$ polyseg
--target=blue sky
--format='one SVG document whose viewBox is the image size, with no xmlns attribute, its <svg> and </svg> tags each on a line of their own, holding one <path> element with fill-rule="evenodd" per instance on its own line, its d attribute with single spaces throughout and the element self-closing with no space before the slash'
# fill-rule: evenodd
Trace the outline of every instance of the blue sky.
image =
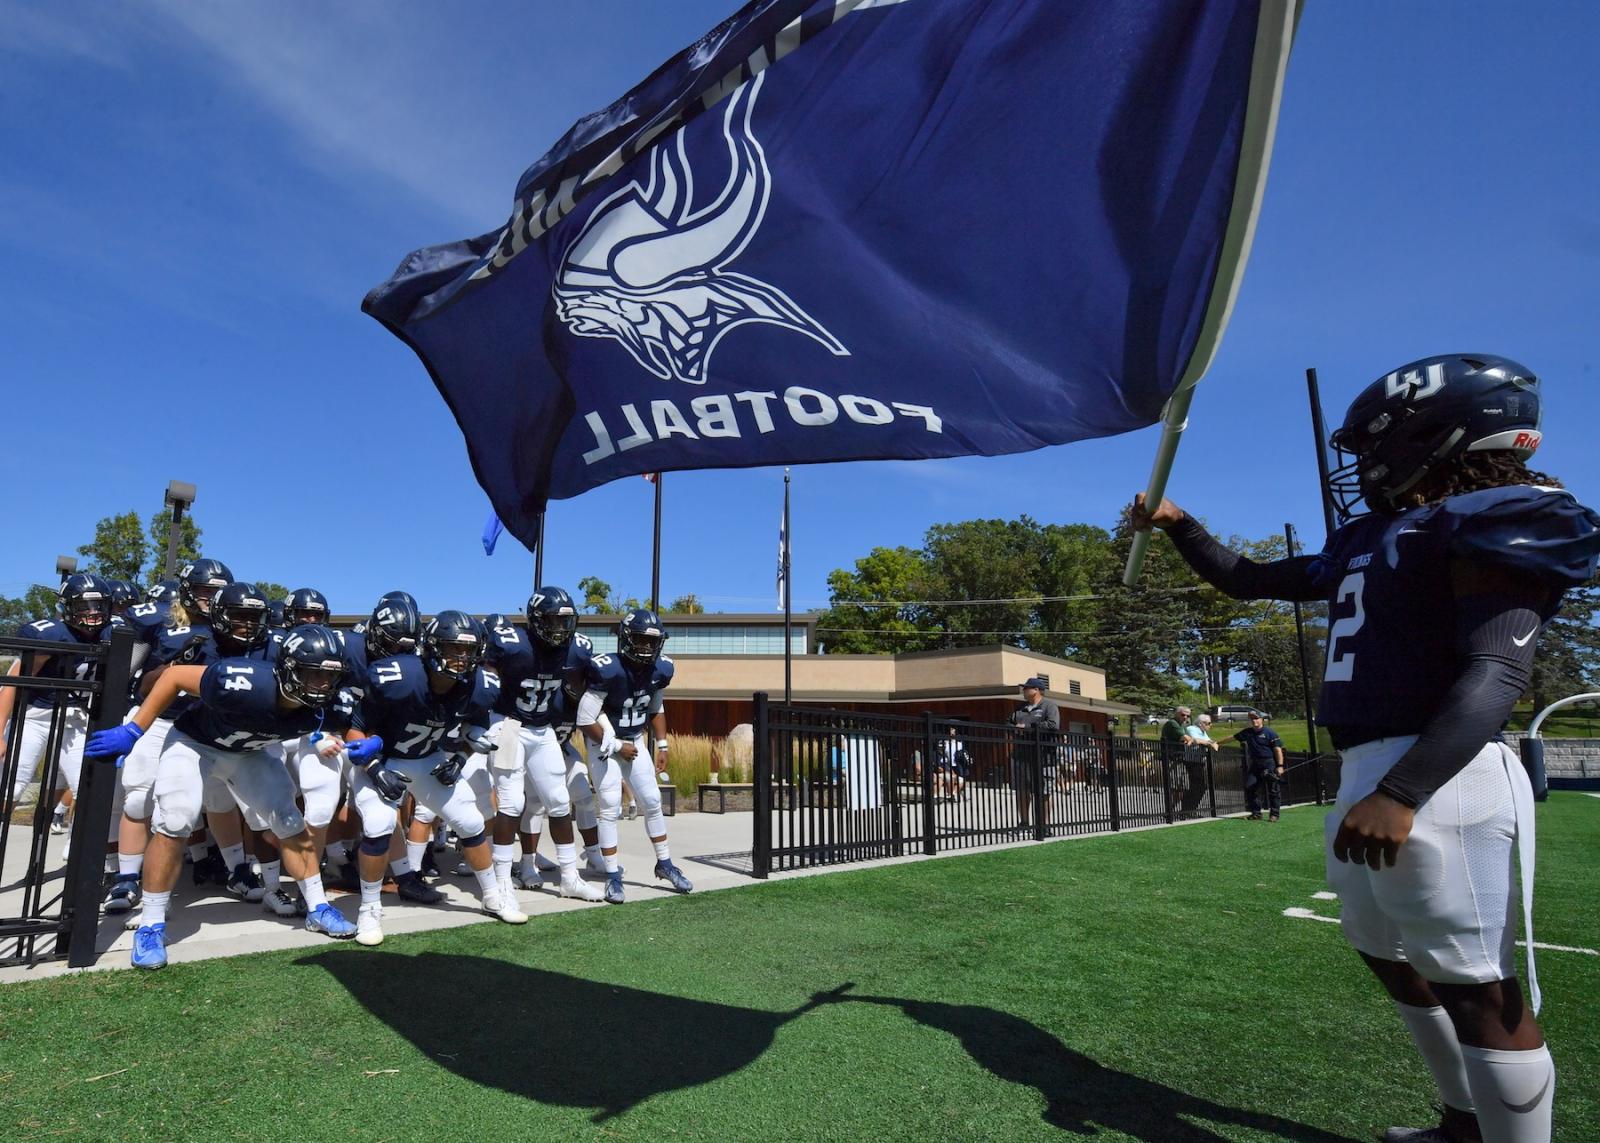
<svg viewBox="0 0 1600 1143">
<path fill-rule="evenodd" d="M 532 558 L 511 540 L 486 560 L 477 541 L 486 508 L 451 416 L 412 353 L 358 310 L 361 298 L 412 248 L 483 232 L 502 222 L 519 173 L 580 115 L 607 103 L 734 8 L 732 0 L 588 0 L 578 5 L 386 2 L 217 4 L 156 0 L 136 5 L 0 2 L 0 368 L 9 424 L 0 466 L 7 492 L 0 592 L 18 595 L 114 511 L 154 509 L 169 478 L 196 482 L 206 548 L 243 576 L 322 588 L 338 610 L 365 610 L 384 589 L 408 587 L 427 608 L 518 609 L 529 588 Z M 1600 95 L 1588 56 L 1600 36 L 1600 7 L 1407 3 L 1312 3 L 1295 47 L 1263 215 L 1233 320 L 1197 400 L 1170 492 L 1224 531 L 1260 536 L 1292 520 L 1313 543 L 1322 535 L 1303 384 L 1304 367 L 1317 365 L 1332 416 L 1370 379 L 1418 355 L 1462 349 L 1515 356 L 1545 377 L 1547 437 L 1538 461 L 1591 503 L 1600 502 L 1600 456 L 1580 426 L 1600 422 L 1594 347 L 1600 310 Z M 1109 523 L 1147 476 L 1157 430 L 1006 458 L 813 467 L 795 470 L 795 603 L 825 604 L 827 573 L 879 545 L 916 544 L 931 523 L 1028 512 L 1042 521 Z M 781 470 L 672 474 L 667 483 L 663 597 L 694 591 L 714 610 L 771 610 Z M 651 486 L 632 478 L 551 507 L 545 579 L 569 585 L 594 573 L 631 595 L 648 592 Z"/>
</svg>

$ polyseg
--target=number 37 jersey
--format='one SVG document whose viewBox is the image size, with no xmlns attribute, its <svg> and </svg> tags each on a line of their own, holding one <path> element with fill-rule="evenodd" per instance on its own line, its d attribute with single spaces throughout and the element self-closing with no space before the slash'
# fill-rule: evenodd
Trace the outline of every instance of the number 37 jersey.
<svg viewBox="0 0 1600 1143">
<path fill-rule="evenodd" d="M 576 633 L 559 648 L 547 649 L 529 637 L 525 631 L 508 626 L 491 631 L 491 653 L 502 684 L 501 694 L 495 708 L 496 712 L 531 727 L 546 727 L 571 721 L 575 714 L 573 695 L 582 695 L 586 685 L 586 677 L 593 654 L 592 644 L 586 636 Z"/>
<path fill-rule="evenodd" d="M 1392 516 L 1374 515 L 1359 518 L 1337 530 L 1313 568 L 1330 599 L 1328 653 L 1317 719 L 1343 748 L 1379 737 L 1419 733 L 1462 671 L 1451 582 L 1451 564 L 1458 561 L 1502 567 L 1524 581 L 1548 586 L 1552 598 L 1542 617 L 1546 621 L 1558 610 L 1560 592 L 1590 580 L 1600 551 L 1600 517 L 1563 490 L 1522 485 L 1469 492 Z M 1536 638 L 1536 625 L 1525 637 Z"/>
<path fill-rule="evenodd" d="M 608 718 L 618 739 L 629 739 L 645 733 L 651 709 L 660 693 L 670 685 L 675 669 L 674 662 L 663 654 L 650 668 L 642 669 L 631 665 L 619 655 L 604 654 L 592 657 L 587 672 L 588 690 L 602 697 L 602 711 Z"/>
</svg>

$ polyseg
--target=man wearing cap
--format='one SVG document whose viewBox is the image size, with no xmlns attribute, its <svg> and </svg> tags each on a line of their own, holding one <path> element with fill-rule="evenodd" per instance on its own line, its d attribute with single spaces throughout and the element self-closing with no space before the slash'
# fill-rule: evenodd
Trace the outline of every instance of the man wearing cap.
<svg viewBox="0 0 1600 1143">
<path fill-rule="evenodd" d="M 1177 811 L 1177 800 L 1174 795 L 1176 782 L 1172 776 L 1183 759 L 1186 747 L 1190 744 L 1187 728 L 1190 722 L 1192 711 L 1188 706 L 1179 706 L 1174 708 L 1173 716 L 1164 722 L 1160 731 L 1161 756 L 1165 763 L 1164 771 L 1167 775 L 1165 795 L 1168 811 L 1175 815 Z"/>
<path fill-rule="evenodd" d="M 1249 725 L 1233 736 L 1243 747 L 1246 765 L 1245 789 L 1249 812 L 1248 820 L 1262 821 L 1260 794 L 1266 789 L 1271 823 L 1279 820 L 1281 801 L 1280 783 L 1285 770 L 1283 746 L 1280 738 L 1274 730 L 1265 726 L 1263 713 L 1252 709 L 1248 714 Z"/>
<path fill-rule="evenodd" d="M 1034 728 L 1038 727 L 1041 734 L 1052 741 L 1041 748 L 1038 764 L 1045 790 L 1049 789 L 1054 776 L 1056 753 L 1054 740 L 1060 729 L 1060 714 L 1058 704 L 1044 695 L 1045 681 L 1039 677 L 1031 677 L 1022 684 L 1024 705 L 1012 715 L 1012 721 L 1019 733 L 1019 741 L 1015 752 L 1016 792 L 1019 823 L 1024 829 L 1030 826 L 1033 798 L 1034 749 L 1032 744 Z M 1047 824 L 1048 802 L 1040 825 Z"/>
</svg>

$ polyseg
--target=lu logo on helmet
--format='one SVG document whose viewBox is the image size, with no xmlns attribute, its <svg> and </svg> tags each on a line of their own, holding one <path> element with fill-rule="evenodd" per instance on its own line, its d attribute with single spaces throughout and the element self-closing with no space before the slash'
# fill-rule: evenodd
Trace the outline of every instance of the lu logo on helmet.
<svg viewBox="0 0 1600 1143">
<path fill-rule="evenodd" d="M 729 99 L 722 127 L 732 165 L 726 182 L 713 202 L 694 208 L 694 173 L 689 164 L 681 130 L 651 150 L 648 186 L 634 180 L 599 203 L 567 250 L 552 288 L 558 317 L 575 335 L 616 340 L 651 374 L 700 386 L 707 381 L 711 356 L 721 339 L 738 326 L 754 322 L 772 324 L 812 338 L 837 356 L 849 356 L 847 347 L 776 286 L 728 269 L 758 232 L 769 201 L 771 178 L 763 149 L 751 131 L 751 114 L 765 77 L 764 72 L 742 85 Z"/>
</svg>

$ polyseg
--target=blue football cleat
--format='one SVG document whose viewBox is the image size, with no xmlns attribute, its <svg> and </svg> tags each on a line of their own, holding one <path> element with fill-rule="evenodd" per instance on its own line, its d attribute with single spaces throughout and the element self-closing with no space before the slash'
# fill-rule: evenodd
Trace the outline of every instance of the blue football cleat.
<svg viewBox="0 0 1600 1143">
<path fill-rule="evenodd" d="M 608 873 L 604 894 L 604 900 L 608 903 L 624 903 L 625 897 L 621 870 L 614 872 Z"/>
<path fill-rule="evenodd" d="M 693 888 L 692 884 L 678 867 L 669 860 L 657 862 L 654 869 L 655 876 L 659 879 L 667 880 L 676 893 L 690 893 Z"/>
<path fill-rule="evenodd" d="M 357 934 L 357 925 L 347 919 L 329 903 L 324 902 L 308 914 L 305 927 L 308 931 L 324 933 L 335 939 L 349 939 Z"/>
<path fill-rule="evenodd" d="M 131 961 L 133 967 L 145 969 L 159 969 L 167 965 L 167 955 L 165 945 L 165 923 L 141 926 L 135 933 Z"/>
</svg>

